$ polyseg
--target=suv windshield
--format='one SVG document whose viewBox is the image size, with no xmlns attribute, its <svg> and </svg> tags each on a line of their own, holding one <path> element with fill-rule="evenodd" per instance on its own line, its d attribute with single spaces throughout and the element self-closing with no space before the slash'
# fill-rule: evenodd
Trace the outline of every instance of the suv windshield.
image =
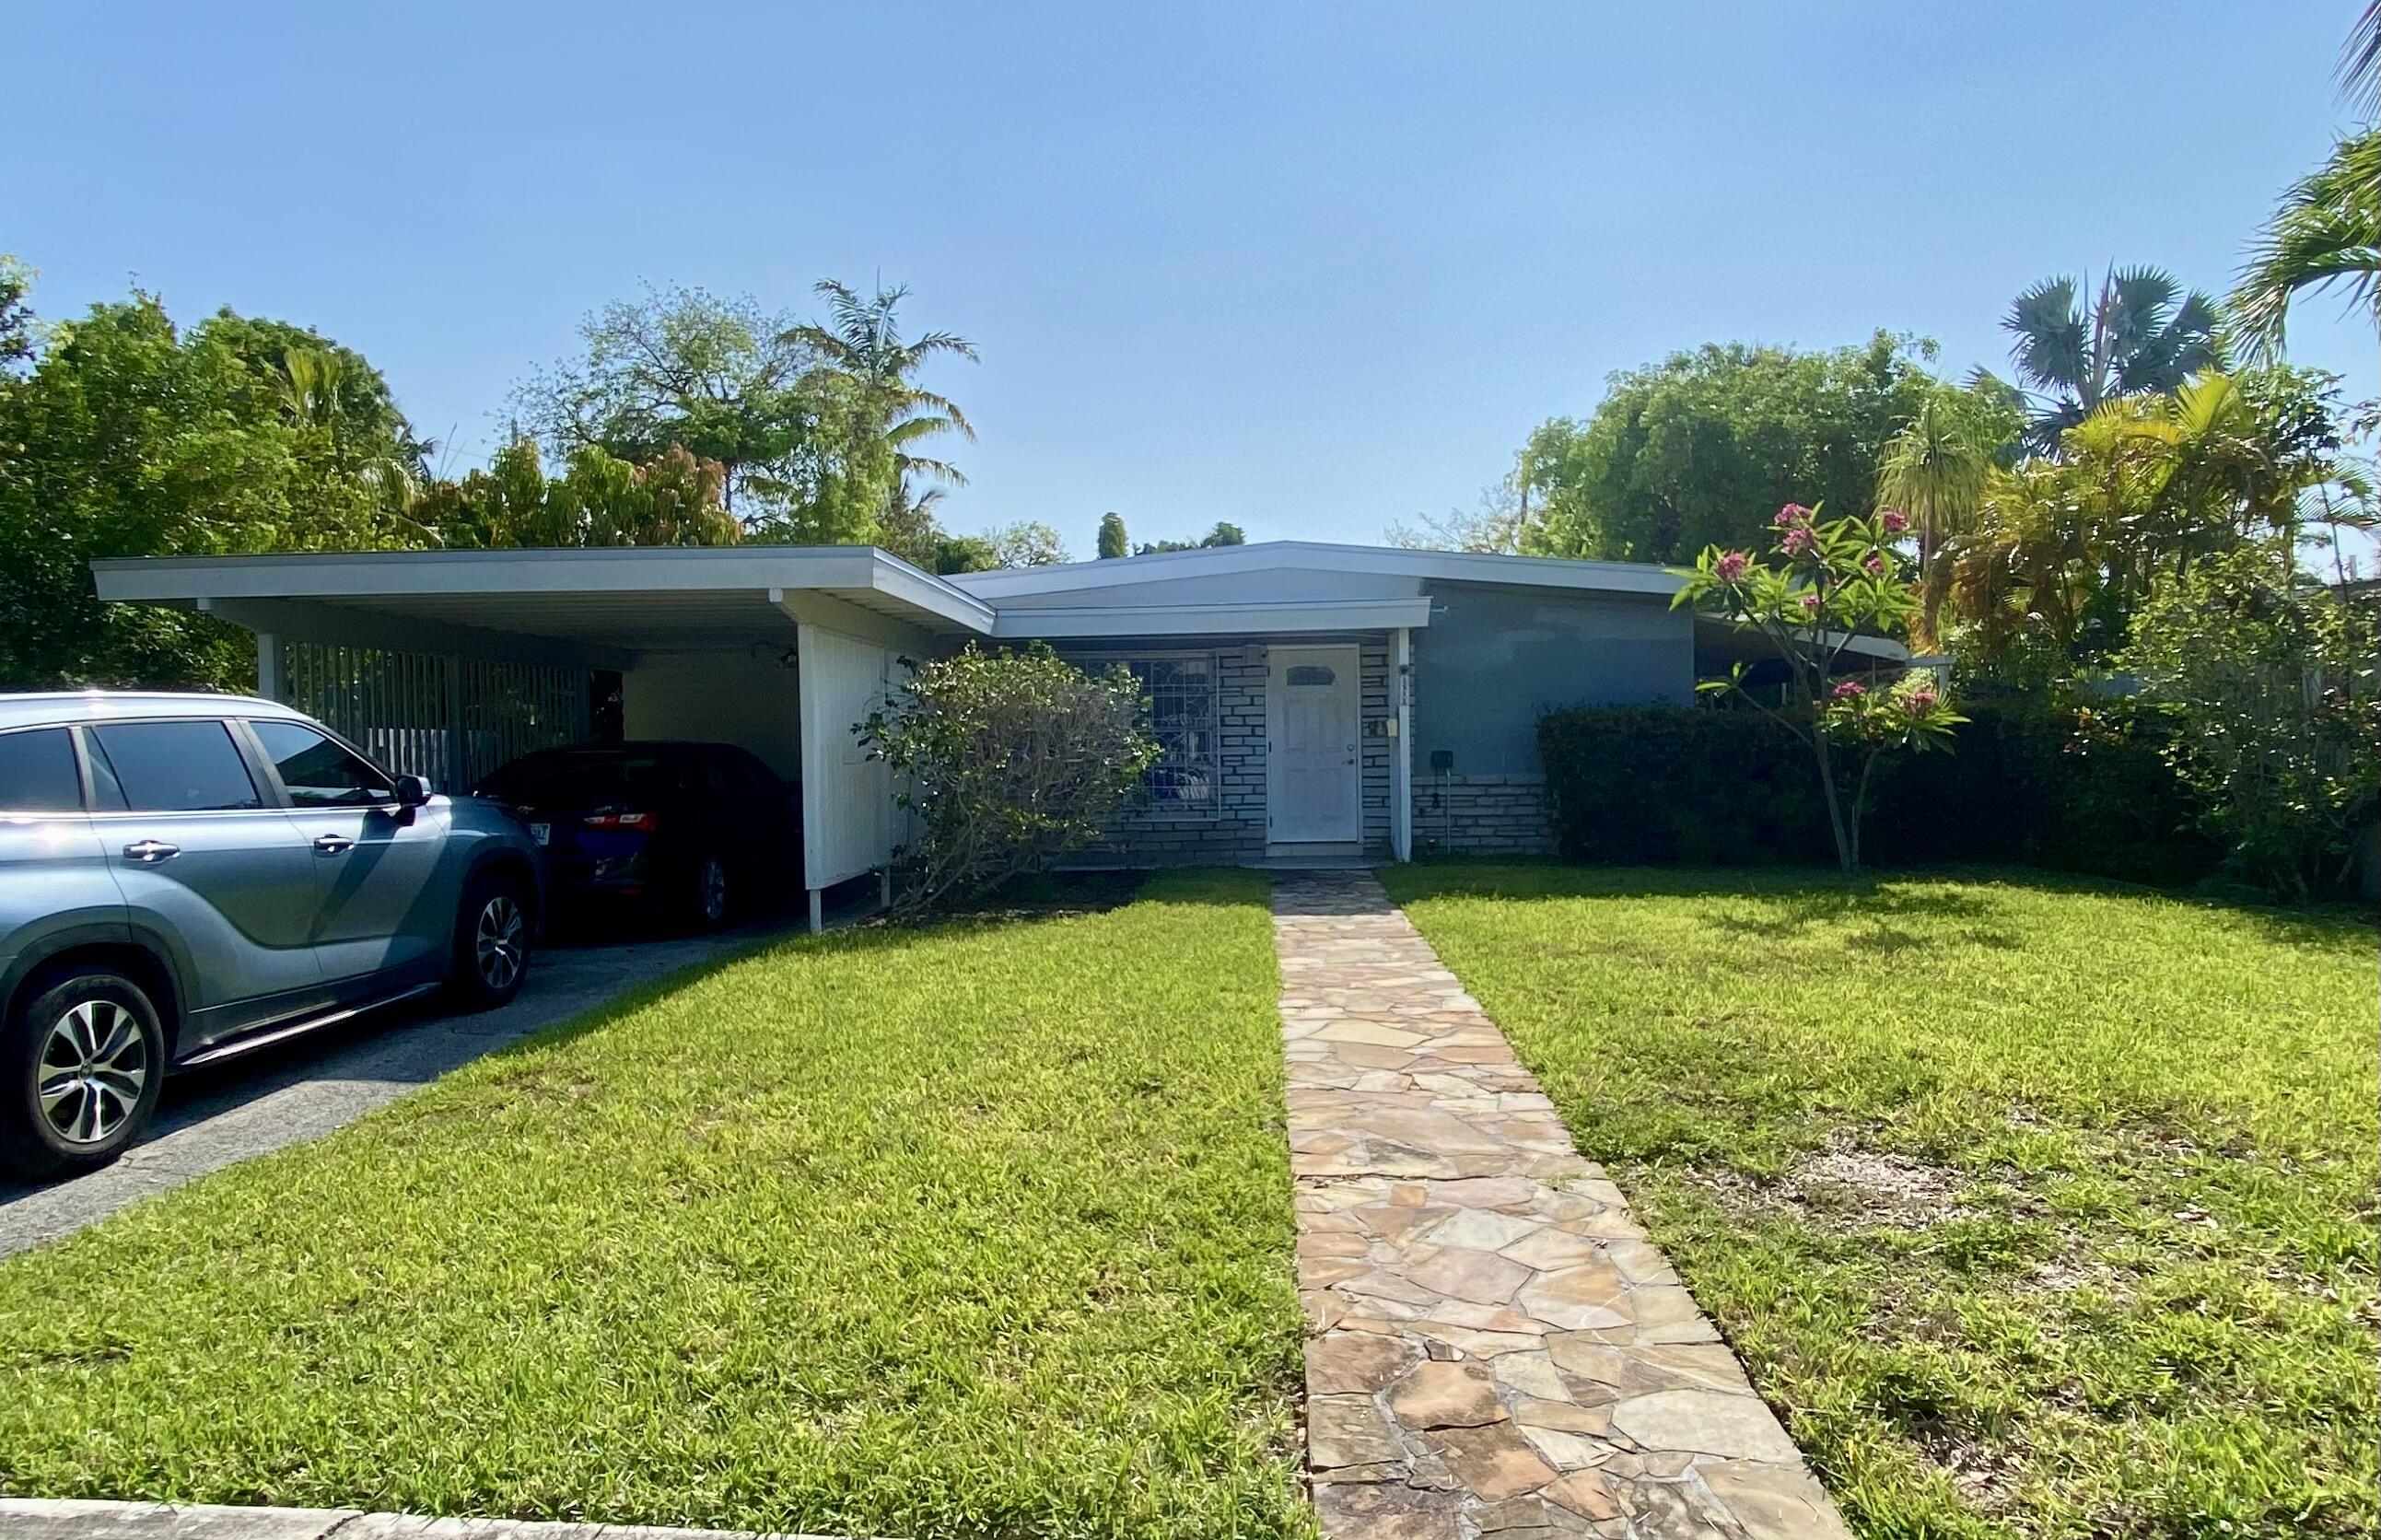
<svg viewBox="0 0 2381 1540">
<path fill-rule="evenodd" d="M 591 807 L 667 793 L 676 784 L 675 766 L 662 755 L 617 750 L 592 749 L 539 752 L 524 757 L 492 773 L 478 788 L 479 794 L 510 802 L 551 806 Z"/>
</svg>

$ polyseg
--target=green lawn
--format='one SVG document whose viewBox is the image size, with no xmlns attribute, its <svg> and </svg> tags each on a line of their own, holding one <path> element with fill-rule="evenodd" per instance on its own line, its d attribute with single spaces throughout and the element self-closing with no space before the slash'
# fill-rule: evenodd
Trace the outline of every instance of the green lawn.
<svg viewBox="0 0 2381 1540">
<path fill-rule="evenodd" d="M 2380 1115 L 2375 935 L 2369 921 L 2253 912 L 2024 874 L 1892 877 L 1853 884 L 1830 875 L 1430 865 L 1387 872 L 1387 885 L 1544 1080 L 1586 1153 L 1606 1162 L 1790 1425 L 1859 1532 L 1871 1537 L 2308 1535 L 2376 1533 Z"/>
<path fill-rule="evenodd" d="M 937 1536 L 1308 1534 L 1293 1457 L 1300 1353 L 1272 946 L 1262 877 L 1241 873 L 1162 876 L 1117 909 L 802 938 L 672 984 L 461 1071 L 327 1140 L 230 1169 L 0 1268 L 0 1488 L 11 1493 L 308 1504 Z"/>
</svg>

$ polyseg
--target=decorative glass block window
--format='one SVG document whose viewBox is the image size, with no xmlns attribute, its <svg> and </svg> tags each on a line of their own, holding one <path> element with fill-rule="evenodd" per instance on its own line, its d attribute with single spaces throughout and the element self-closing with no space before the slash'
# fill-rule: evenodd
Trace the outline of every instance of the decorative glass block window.
<svg viewBox="0 0 2381 1540">
<path fill-rule="evenodd" d="M 1146 697 L 1144 727 L 1161 746 L 1161 756 L 1142 777 L 1155 812 L 1163 816 L 1206 817 L 1217 814 L 1220 775 L 1215 659 L 1210 654 L 1127 659 L 1127 665 Z"/>
</svg>

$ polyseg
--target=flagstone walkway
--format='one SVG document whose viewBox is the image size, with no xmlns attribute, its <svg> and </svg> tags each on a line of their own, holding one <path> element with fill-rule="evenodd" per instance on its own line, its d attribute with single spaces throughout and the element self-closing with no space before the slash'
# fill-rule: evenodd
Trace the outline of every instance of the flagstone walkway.
<svg viewBox="0 0 2381 1540">
<path fill-rule="evenodd" d="M 1551 1105 L 1497 1030 L 1369 873 L 1277 875 L 1274 888 L 1302 1295 L 1307 1310 L 1308 1457 L 1315 1503 L 1330 1540 L 1555 1540 L 1576 1534 L 1636 1540 L 1848 1538 L 1848 1532 L 1767 1405 L 1601 1169 L 1579 1155 Z"/>
</svg>

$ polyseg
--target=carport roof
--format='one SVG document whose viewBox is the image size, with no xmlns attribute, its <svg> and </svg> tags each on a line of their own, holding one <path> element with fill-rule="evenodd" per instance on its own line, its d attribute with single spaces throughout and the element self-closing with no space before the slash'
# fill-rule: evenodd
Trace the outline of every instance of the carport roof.
<svg viewBox="0 0 2381 1540">
<path fill-rule="evenodd" d="M 788 547 L 732 546 L 357 553 L 102 559 L 92 563 L 99 598 L 200 608 L 257 629 L 328 635 L 344 629 L 355 642 L 430 646 L 455 635 L 507 639 L 527 637 L 571 646 L 596 656 L 780 634 L 790 625 L 787 595 L 821 593 L 851 606 L 936 634 L 990 634 L 995 614 L 992 605 L 881 550 L 858 546 Z"/>
</svg>

